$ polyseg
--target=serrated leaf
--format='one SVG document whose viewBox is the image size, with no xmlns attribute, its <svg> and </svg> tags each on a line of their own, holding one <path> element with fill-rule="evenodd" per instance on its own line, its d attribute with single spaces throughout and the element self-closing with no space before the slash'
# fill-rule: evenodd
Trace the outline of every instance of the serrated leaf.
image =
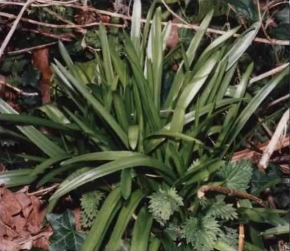
<svg viewBox="0 0 290 251">
<path fill-rule="evenodd" d="M 183 203 L 182 198 L 178 195 L 176 190 L 174 189 L 176 188 L 171 188 L 167 191 L 160 190 L 154 193 L 150 196 L 147 197 L 151 199 L 150 200 L 149 210 L 153 215 L 154 219 L 158 222 L 163 226 L 169 219 L 172 214 L 179 209 L 179 207 L 183 205 Z"/>
<path fill-rule="evenodd" d="M 223 166 L 220 171 L 221 174 L 224 179 L 224 186 L 228 187 L 230 189 L 235 190 L 239 190 L 245 192 L 252 176 L 252 170 L 251 163 L 248 161 L 241 161 L 233 163 L 229 163 Z"/>
<path fill-rule="evenodd" d="M 73 214 L 70 210 L 66 210 L 63 214 L 50 214 L 46 215 L 47 219 L 54 231 L 53 235 L 50 238 L 50 244 L 49 251 L 72 250 L 76 251 L 80 251 L 83 243 L 85 239 L 86 235 L 84 232 L 75 230 L 75 222 Z"/>
<path fill-rule="evenodd" d="M 204 217 L 202 218 L 190 217 L 185 223 L 182 227 L 182 237 L 185 238 L 187 243 L 191 243 L 193 245 L 194 249 L 201 250 L 213 250 L 214 245 L 217 240 L 217 236 L 220 229 L 220 227 L 218 223 L 214 218 Z"/>
<path fill-rule="evenodd" d="M 216 202 L 215 202 L 209 206 L 209 207 L 207 210 L 207 216 L 216 218 L 220 218 L 227 221 L 235 219 L 239 218 L 238 217 L 236 210 L 233 206 L 233 204 L 227 204 L 224 202 L 225 196 L 221 195 L 217 195 L 219 196 L 216 196 Z"/>
</svg>

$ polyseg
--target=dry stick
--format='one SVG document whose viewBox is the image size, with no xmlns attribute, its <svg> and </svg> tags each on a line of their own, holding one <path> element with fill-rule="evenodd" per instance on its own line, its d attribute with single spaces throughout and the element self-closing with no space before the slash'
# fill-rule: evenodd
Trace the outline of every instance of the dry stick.
<svg viewBox="0 0 290 251">
<path fill-rule="evenodd" d="M 30 29 L 22 28 L 22 31 L 25 31 L 33 33 L 42 35 L 48 37 L 54 38 L 58 40 L 70 42 L 68 41 L 72 41 L 73 40 L 71 39 L 76 37 L 71 33 L 66 33 L 58 35 L 54 34 L 50 32 L 48 32 L 44 30 L 40 30 Z"/>
<path fill-rule="evenodd" d="M 244 149 L 246 150 L 242 150 L 235 153 L 231 160 L 231 162 L 235 162 L 241 160 L 251 159 L 255 157 L 256 156 L 261 156 L 262 154 L 256 151 L 249 149 Z M 275 146 L 274 152 L 275 151 L 280 150 L 285 147 L 288 147 L 289 145 L 289 137 L 284 137 L 286 138 L 283 138 L 282 142 L 280 142 L 281 144 Z M 258 148 L 263 151 L 264 150 L 265 150 L 268 144 L 268 141 L 267 143 L 263 143 L 258 145 L 257 148 Z"/>
<path fill-rule="evenodd" d="M 166 4 L 164 0 L 161 0 L 162 3 L 171 14 L 179 20 L 184 23 L 188 25 L 190 25 L 188 22 L 179 16 L 173 11 L 172 11 L 168 5 Z"/>
<path fill-rule="evenodd" d="M 5 82 L 0 79 L 0 85 L 6 86 L 13 90 L 19 94 L 26 96 L 35 96 L 39 95 L 39 94 L 35 92 L 33 93 L 24 92 L 24 91 L 12 85 Z"/>
<path fill-rule="evenodd" d="M 239 226 L 239 234 L 238 247 L 238 251 L 243 251 L 244 249 L 244 241 L 245 237 L 244 224 L 240 223 Z M 237 203 L 237 207 L 239 208 L 241 206 L 239 200 Z"/>
<path fill-rule="evenodd" d="M 282 101 L 283 101 L 289 98 L 290 96 L 290 94 L 288 94 L 280 98 L 273 101 L 269 104 L 268 105 L 267 107 L 270 107 L 279 103 Z"/>
<path fill-rule="evenodd" d="M 8 55 L 15 55 L 28 52 L 29 53 L 31 53 L 32 50 L 36 50 L 48 47 L 49 46 L 57 44 L 57 42 L 52 42 L 50 43 L 49 43 L 41 45 L 36 46 L 23 49 L 7 52 Z"/>
<path fill-rule="evenodd" d="M 67 29 L 76 28 L 90 27 L 97 26 L 101 24 L 105 25 L 106 26 L 112 26 L 122 28 L 125 26 L 123 25 L 113 24 L 109 23 L 95 22 L 87 24 L 82 25 L 70 24 L 63 25 L 51 24 L 41 22 L 26 18 L 21 18 L 22 21 L 37 25 L 44 26 L 44 27 L 57 28 Z M 6 17 L 8 18 L 15 19 L 16 17 L 17 16 L 8 13 L 0 12 L 0 16 Z"/>
<path fill-rule="evenodd" d="M 35 196 L 39 196 L 39 195 L 41 196 L 48 193 L 49 192 L 50 192 L 56 189 L 59 185 L 60 184 L 55 184 L 51 186 L 46 188 L 41 189 L 37 191 L 31 193 L 27 193 L 28 196 L 35 195 Z"/>
<path fill-rule="evenodd" d="M 260 75 L 255 77 L 250 80 L 249 85 L 250 85 L 267 77 L 278 73 L 279 72 L 280 72 L 285 69 L 285 68 L 289 66 L 289 63 L 286 63 L 273 69 Z"/>
<path fill-rule="evenodd" d="M 287 129 L 289 117 L 289 109 L 287 109 L 280 120 L 273 136 L 265 150 L 259 163 L 258 166 L 259 167 L 260 171 L 264 171 L 267 167 L 269 160 L 273 153 L 277 144 L 279 143 L 280 138 L 286 134 L 285 132 Z"/>
<path fill-rule="evenodd" d="M 90 7 L 88 7 L 84 8 L 83 6 L 71 4 L 62 3 L 56 2 L 40 5 L 35 4 L 31 6 L 36 7 L 41 7 L 55 5 L 64 6 L 81 9 L 84 9 L 92 11 L 98 14 L 106 15 L 110 16 L 117 17 L 127 20 L 131 20 L 131 17 L 124 15 L 108 11 L 100 10 Z M 286 40 L 282 40 L 272 39 L 269 41 L 268 39 L 256 37 L 254 41 L 262 43 L 270 44 L 283 45 L 290 45 L 290 42 Z M 181 28 L 193 29 L 196 30 L 200 28 L 198 27 L 200 26 L 191 24 L 191 25 L 176 23 L 172 23 L 172 26 L 175 26 Z M 223 35 L 227 31 L 223 31 L 209 28 L 206 31 L 206 32 L 218 34 Z M 99 25 L 99 23 L 92 24 L 86 25 L 80 25 L 76 27 L 69 27 L 72 28 L 78 28 L 94 26 Z M 0 4 L 19 5 L 23 5 L 20 3 L 8 2 L 4 2 Z M 13 18 L 13 15 L 1 12 L 0 11 L 0 15 L 8 17 L 7 15 L 10 15 L 10 18 Z M 147 19 L 141 19 L 141 22 L 145 23 Z M 235 34 L 232 36 L 237 37 L 241 36 L 239 35 L 241 34 Z M 111 26 L 120 27 L 125 27 L 123 26 L 118 26 L 110 24 Z M 167 22 L 162 22 L 162 25 L 167 25 Z M 61 27 L 57 27 L 55 28 L 59 28 Z"/>
<path fill-rule="evenodd" d="M 232 195 L 248 199 L 254 201 L 264 207 L 266 207 L 266 206 L 262 200 L 250 194 L 236 190 L 232 190 L 228 188 L 219 186 L 211 185 L 205 185 L 200 188 L 199 187 L 197 194 L 199 199 L 205 196 L 205 192 L 210 191 L 214 191 L 225 194 L 230 195 Z"/>
<path fill-rule="evenodd" d="M 7 46 L 20 20 L 26 9 L 34 0 L 27 0 L 26 4 L 24 5 L 15 20 L 12 27 L 6 37 L 1 46 L 0 51 L 0 58 L 1 58 L 3 53 Z"/>
<path fill-rule="evenodd" d="M 42 9 L 44 10 L 44 11 L 55 17 L 61 21 L 65 23 L 75 25 L 74 23 L 70 21 L 65 19 L 53 11 L 49 9 L 46 7 Z M 86 30 L 82 28 L 80 28 L 76 30 L 83 34 L 87 33 L 86 32 Z"/>
</svg>

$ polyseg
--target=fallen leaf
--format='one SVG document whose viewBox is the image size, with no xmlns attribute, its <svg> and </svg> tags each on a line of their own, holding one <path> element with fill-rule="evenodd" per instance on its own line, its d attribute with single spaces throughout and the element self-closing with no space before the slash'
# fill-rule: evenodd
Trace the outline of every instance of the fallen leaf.
<svg viewBox="0 0 290 251">
<path fill-rule="evenodd" d="M 35 50 L 33 53 L 32 58 L 32 62 L 33 66 L 37 68 L 42 74 L 42 76 L 40 82 L 40 89 L 42 96 L 42 103 L 44 104 L 51 101 L 50 92 L 50 80 L 53 74 L 49 64 L 49 52 L 48 48 L 41 48 L 43 49 Z"/>
</svg>

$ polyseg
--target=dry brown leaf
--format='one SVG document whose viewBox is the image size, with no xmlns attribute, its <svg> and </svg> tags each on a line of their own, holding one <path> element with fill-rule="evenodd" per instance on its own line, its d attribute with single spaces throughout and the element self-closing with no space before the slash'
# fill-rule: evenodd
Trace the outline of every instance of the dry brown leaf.
<svg viewBox="0 0 290 251">
<path fill-rule="evenodd" d="M 21 249 L 20 245 L 12 241 L 7 240 L 1 236 L 0 237 L 0 250 L 3 251 L 17 251 Z"/>
<path fill-rule="evenodd" d="M 49 65 L 49 52 L 48 48 L 41 48 L 43 49 L 36 50 L 33 52 L 32 59 L 32 64 L 42 73 L 42 77 L 40 81 L 40 88 L 42 96 L 42 102 L 43 104 L 51 101 L 50 92 L 50 80 L 52 76 L 52 71 Z"/>
<path fill-rule="evenodd" d="M 21 191 L 14 194 L 3 186 L 0 189 L 1 200 L 0 203 L 0 212 L 1 210 L 0 219 L 0 251 L 17 251 L 21 249 L 30 249 L 34 247 L 42 248 L 47 250 L 49 246 L 49 238 L 53 231 L 49 225 L 44 229 L 40 229 L 45 215 L 45 208 L 41 202 L 36 196 L 27 194 L 27 189 Z"/>
</svg>

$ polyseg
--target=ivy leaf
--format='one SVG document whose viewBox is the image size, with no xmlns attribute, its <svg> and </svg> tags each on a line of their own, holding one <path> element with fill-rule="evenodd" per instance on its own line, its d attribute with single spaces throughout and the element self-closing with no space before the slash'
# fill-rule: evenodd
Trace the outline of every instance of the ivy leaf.
<svg viewBox="0 0 290 251">
<path fill-rule="evenodd" d="M 221 168 L 220 173 L 224 179 L 225 184 L 224 185 L 230 189 L 235 190 L 239 190 L 245 192 L 251 179 L 252 175 L 252 169 L 251 162 L 243 160 L 242 161 L 236 162 L 231 162 L 225 165 Z"/>
<path fill-rule="evenodd" d="M 63 214 L 48 214 L 46 217 L 54 231 L 53 235 L 50 238 L 50 246 L 49 251 L 69 250 L 80 251 L 86 235 L 84 232 L 75 230 L 75 222 L 73 214 L 70 210 L 66 210 Z"/>
</svg>

